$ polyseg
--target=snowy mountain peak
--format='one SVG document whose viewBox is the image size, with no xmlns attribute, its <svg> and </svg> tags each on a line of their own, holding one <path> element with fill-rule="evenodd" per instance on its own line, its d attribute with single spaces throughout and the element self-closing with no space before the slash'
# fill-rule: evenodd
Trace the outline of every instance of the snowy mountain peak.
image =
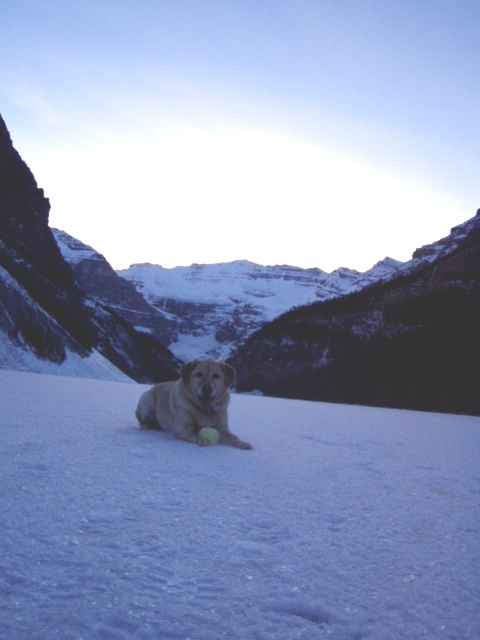
<svg viewBox="0 0 480 640">
<path fill-rule="evenodd" d="M 376 279 L 382 279 L 390 277 L 396 273 L 399 269 L 405 265 L 405 262 L 399 261 L 387 256 L 383 259 L 374 264 L 364 275 L 368 274 L 372 276 Z"/>
<path fill-rule="evenodd" d="M 480 208 L 474 216 L 465 222 L 452 228 L 449 235 L 433 243 L 425 245 L 416 250 L 413 255 L 413 259 L 419 259 L 431 262 L 455 250 L 465 238 L 467 238 L 471 233 L 480 231 Z"/>
<path fill-rule="evenodd" d="M 207 354 L 214 357 L 227 357 L 231 351 L 251 333 L 291 308 L 340 296 L 368 285 L 379 279 L 391 276 L 399 262 L 387 258 L 364 274 L 348 268 L 337 269 L 330 274 L 318 268 L 307 269 L 289 265 L 265 266 L 245 260 L 237 260 L 232 262 L 183 266 L 168 269 L 160 266 L 146 263 L 132 265 L 129 269 L 118 271 L 119 275 L 131 282 L 150 304 L 174 322 L 178 333 L 175 341 L 168 346 L 178 358 L 189 359 Z"/>
<path fill-rule="evenodd" d="M 342 267 L 333 270 L 330 275 L 335 276 L 337 276 L 341 278 L 354 278 L 360 275 L 360 272 L 356 270 L 348 268 Z"/>
<path fill-rule="evenodd" d="M 132 269 L 150 268 L 151 267 L 166 271 L 184 271 L 188 270 L 193 272 L 201 270 L 214 268 L 219 269 L 225 269 L 231 271 L 242 270 L 246 269 L 263 268 L 259 264 L 246 260 L 236 260 L 232 261 L 215 263 L 192 263 L 189 265 L 180 265 L 173 267 L 165 267 L 160 264 L 147 262 L 131 264 L 125 271 Z"/>
<path fill-rule="evenodd" d="M 399 261 L 388 256 L 382 260 L 378 261 L 372 268 L 382 267 L 393 268 L 397 269 L 404 263 L 401 261 Z"/>
<path fill-rule="evenodd" d="M 87 245 L 65 232 L 55 228 L 51 228 L 52 232 L 62 255 L 67 262 L 74 264 L 86 259 L 91 260 L 101 260 L 105 261 L 104 257 L 91 247 Z"/>
</svg>

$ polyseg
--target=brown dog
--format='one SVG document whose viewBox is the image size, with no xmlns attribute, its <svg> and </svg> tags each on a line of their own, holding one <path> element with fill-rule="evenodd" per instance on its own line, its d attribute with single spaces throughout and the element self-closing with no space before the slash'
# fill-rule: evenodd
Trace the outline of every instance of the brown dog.
<svg viewBox="0 0 480 640">
<path fill-rule="evenodd" d="M 253 449 L 250 444 L 241 440 L 229 431 L 227 409 L 230 397 L 229 388 L 234 383 L 235 371 L 230 365 L 212 360 L 196 360 L 183 366 L 180 379 L 155 385 L 140 397 L 136 411 L 137 420 L 142 427 L 147 428 L 164 430 L 174 434 L 176 438 L 201 445 L 197 434 L 203 427 L 213 427 L 219 431 L 221 443 L 243 449 Z"/>
</svg>

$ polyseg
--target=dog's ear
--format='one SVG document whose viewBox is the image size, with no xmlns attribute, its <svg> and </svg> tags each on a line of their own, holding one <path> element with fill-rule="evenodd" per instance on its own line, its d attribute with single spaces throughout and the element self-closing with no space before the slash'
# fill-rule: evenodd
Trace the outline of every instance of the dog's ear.
<svg viewBox="0 0 480 640">
<path fill-rule="evenodd" d="M 183 365 L 181 369 L 181 376 L 184 383 L 184 384 L 188 385 L 190 381 L 191 375 L 198 361 L 194 360 L 190 362 Z"/>
<path fill-rule="evenodd" d="M 234 385 L 236 381 L 236 372 L 234 368 L 230 365 L 226 363 L 221 363 L 222 369 L 224 374 L 226 386 L 228 387 Z"/>
</svg>

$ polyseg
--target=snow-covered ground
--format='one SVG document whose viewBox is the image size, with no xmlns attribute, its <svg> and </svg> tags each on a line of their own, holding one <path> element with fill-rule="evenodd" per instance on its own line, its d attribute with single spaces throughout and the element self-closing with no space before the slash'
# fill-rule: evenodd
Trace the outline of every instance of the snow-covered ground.
<svg viewBox="0 0 480 640">
<path fill-rule="evenodd" d="M 251 452 L 222 447 L 202 448 L 175 441 L 162 433 L 139 431 L 132 413 L 144 386 L 0 370 L 1 441 L 0 638 L 7 640 L 96 639 L 215 640 L 219 639 L 302 640 L 479 639 L 480 633 L 480 418 L 282 400 L 234 395 L 231 408 L 232 429 L 257 447 Z"/>
<path fill-rule="evenodd" d="M 132 382 L 132 380 L 95 349 L 88 357 L 82 357 L 65 347 L 66 357 L 62 363 L 53 362 L 36 356 L 27 346 L 13 343 L 4 333 L 0 331 L 0 369 L 10 369 L 62 376 L 85 377 L 103 380 Z"/>
</svg>

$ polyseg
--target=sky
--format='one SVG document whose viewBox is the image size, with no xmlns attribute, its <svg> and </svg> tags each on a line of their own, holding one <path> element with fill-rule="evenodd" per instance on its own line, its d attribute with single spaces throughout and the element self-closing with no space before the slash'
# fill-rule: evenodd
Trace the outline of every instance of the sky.
<svg viewBox="0 0 480 640">
<path fill-rule="evenodd" d="M 341 266 L 365 270 L 386 256 L 407 261 L 415 248 L 445 236 L 453 226 L 471 217 L 480 206 L 478 175 L 480 148 L 480 47 L 478 36 L 480 5 L 477 1 L 225 0 L 120 0 L 69 2 L 16 0 L 1 7 L 0 44 L 1 60 L 0 109 L 16 146 L 51 201 L 50 223 L 99 250 L 116 269 L 144 261 L 170 266 L 246 259 L 263 264 L 288 264 L 332 270 Z"/>
</svg>

